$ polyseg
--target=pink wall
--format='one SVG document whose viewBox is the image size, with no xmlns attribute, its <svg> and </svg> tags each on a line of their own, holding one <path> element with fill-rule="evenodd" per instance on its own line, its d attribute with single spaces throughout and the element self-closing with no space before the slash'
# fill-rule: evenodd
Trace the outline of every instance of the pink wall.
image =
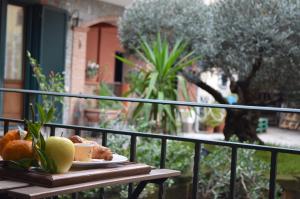
<svg viewBox="0 0 300 199">
<path fill-rule="evenodd" d="M 100 74 L 101 74 L 100 79 L 108 83 L 112 83 L 114 82 L 115 62 L 115 55 L 116 51 L 122 51 L 122 49 L 119 41 L 117 35 L 117 28 L 112 26 L 110 27 L 101 27 L 100 32 L 101 30 L 99 54 Z M 102 74 L 101 72 L 102 69 Z"/>
</svg>

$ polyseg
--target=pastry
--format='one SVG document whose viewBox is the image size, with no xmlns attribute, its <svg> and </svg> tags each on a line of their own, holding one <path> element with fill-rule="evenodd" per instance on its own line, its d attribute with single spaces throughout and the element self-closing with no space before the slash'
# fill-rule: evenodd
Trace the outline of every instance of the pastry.
<svg viewBox="0 0 300 199">
<path fill-rule="evenodd" d="M 97 142 L 88 140 L 79 136 L 75 135 L 72 136 L 68 138 L 74 143 L 87 143 L 92 144 L 94 145 L 93 149 L 92 158 L 95 159 L 101 159 L 108 160 L 108 161 L 112 160 L 113 156 L 112 152 L 109 148 L 99 145 Z"/>
</svg>

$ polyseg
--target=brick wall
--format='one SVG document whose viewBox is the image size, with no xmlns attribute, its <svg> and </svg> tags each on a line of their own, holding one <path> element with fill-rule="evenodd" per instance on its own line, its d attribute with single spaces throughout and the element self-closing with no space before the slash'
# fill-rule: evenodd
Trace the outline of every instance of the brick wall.
<svg viewBox="0 0 300 199">
<path fill-rule="evenodd" d="M 68 21 L 68 26 L 67 32 L 66 45 L 65 74 L 65 84 L 67 92 L 71 92 L 76 94 L 84 91 L 84 80 L 85 76 L 81 74 L 85 74 L 85 64 L 86 30 L 81 29 L 75 29 L 76 31 L 72 30 L 70 21 Z M 61 8 L 67 11 L 70 15 L 75 12 L 78 12 L 79 16 L 79 26 L 84 26 L 84 24 L 88 24 L 101 19 L 110 18 L 109 16 L 119 17 L 123 12 L 124 8 L 107 3 L 102 2 L 98 0 L 40 0 L 40 3 L 44 5 L 50 5 L 56 7 Z M 65 98 L 64 108 L 63 123 L 71 123 L 73 120 L 73 118 L 69 116 L 72 115 L 74 108 L 74 104 L 77 99 Z"/>
</svg>

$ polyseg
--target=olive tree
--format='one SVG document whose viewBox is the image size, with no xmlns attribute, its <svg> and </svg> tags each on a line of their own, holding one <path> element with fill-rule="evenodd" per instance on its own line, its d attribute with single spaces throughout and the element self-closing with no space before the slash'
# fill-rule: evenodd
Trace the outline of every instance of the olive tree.
<svg viewBox="0 0 300 199">
<path fill-rule="evenodd" d="M 152 38 L 158 32 L 164 33 L 172 43 L 177 37 L 185 39 L 189 44 L 189 49 L 203 56 L 202 62 L 197 71 L 186 70 L 182 71 L 187 80 L 195 84 L 209 93 L 220 103 L 224 104 L 228 103 L 221 93 L 211 87 L 200 79 L 200 73 L 213 68 L 217 68 L 225 74 L 230 80 L 230 87 L 232 92 L 238 94 L 238 103 L 246 105 L 265 105 L 278 99 L 272 99 L 268 102 L 260 100 L 258 93 L 278 93 L 282 96 L 292 91 L 297 91 L 300 85 L 298 79 L 300 71 L 300 0 L 219 0 L 209 5 L 205 5 L 201 0 L 135 0 L 132 6 L 126 9 L 119 23 L 119 35 L 124 48 L 130 51 L 133 47 L 137 46 L 137 38 L 142 35 Z M 248 111 L 228 110 L 224 132 L 226 140 L 235 133 L 241 141 L 248 140 L 253 141 L 258 140 L 256 129 L 259 113 Z"/>
<path fill-rule="evenodd" d="M 206 55 L 208 67 L 216 66 L 222 69 L 231 80 L 231 91 L 238 94 L 239 99 L 237 103 L 247 105 L 267 105 L 272 101 L 281 100 L 276 98 L 265 101 L 259 97 L 258 93 L 280 93 L 281 98 L 290 92 L 299 90 L 300 86 L 298 79 L 300 74 L 300 4 L 300 0 L 221 0 L 216 3 L 211 5 L 211 12 L 213 17 L 211 28 L 209 32 L 210 53 Z M 235 111 L 231 110 L 227 112 L 226 125 L 224 131 L 225 137 L 228 139 L 232 134 L 237 134 L 241 140 L 257 140 L 256 130 L 259 113 L 248 111 Z M 233 74 L 238 74 L 238 80 L 234 79 Z"/>
<path fill-rule="evenodd" d="M 130 52 L 133 52 L 135 48 L 139 47 L 140 36 L 145 36 L 149 39 L 155 40 L 158 32 L 160 32 L 163 36 L 167 37 L 169 43 L 174 44 L 178 39 L 182 39 L 189 43 L 186 51 L 194 50 L 196 55 L 200 53 L 195 51 L 196 49 L 193 44 L 197 44 L 197 49 L 201 49 L 200 43 L 204 45 L 207 43 L 201 41 L 206 38 L 203 34 L 207 32 L 204 29 L 208 28 L 208 23 L 206 15 L 207 13 L 207 6 L 200 0 L 135 0 L 130 6 L 126 8 L 123 15 L 120 19 L 118 24 L 120 40 L 124 48 Z"/>
</svg>

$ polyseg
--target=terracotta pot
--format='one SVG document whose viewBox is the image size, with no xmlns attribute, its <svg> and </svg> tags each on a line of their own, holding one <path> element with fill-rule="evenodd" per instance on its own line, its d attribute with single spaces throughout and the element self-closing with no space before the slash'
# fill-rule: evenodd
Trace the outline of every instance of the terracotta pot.
<svg viewBox="0 0 300 199">
<path fill-rule="evenodd" d="M 207 126 L 206 128 L 206 132 L 210 134 L 214 133 L 214 127 Z"/>
<path fill-rule="evenodd" d="M 122 83 L 121 89 L 122 91 L 122 95 L 123 95 L 129 91 L 130 89 L 130 84 L 128 83 Z"/>
<path fill-rule="evenodd" d="M 225 122 L 222 122 L 220 125 L 214 128 L 214 132 L 216 132 L 223 133 L 225 125 Z"/>
<path fill-rule="evenodd" d="M 100 121 L 100 110 L 98 109 L 86 109 L 84 110 L 84 114 L 85 118 L 89 121 L 87 122 L 91 122 L 95 123 Z"/>
<path fill-rule="evenodd" d="M 97 82 L 98 78 L 98 77 L 96 74 L 95 76 L 89 77 L 87 75 L 86 80 L 88 82 Z"/>
<path fill-rule="evenodd" d="M 129 90 L 130 92 L 130 84 L 126 83 L 122 83 L 121 89 L 121 93 L 123 97 Z M 129 102 L 125 101 L 123 102 L 122 102 L 125 108 L 126 106 L 126 109 L 129 105 Z"/>
</svg>

